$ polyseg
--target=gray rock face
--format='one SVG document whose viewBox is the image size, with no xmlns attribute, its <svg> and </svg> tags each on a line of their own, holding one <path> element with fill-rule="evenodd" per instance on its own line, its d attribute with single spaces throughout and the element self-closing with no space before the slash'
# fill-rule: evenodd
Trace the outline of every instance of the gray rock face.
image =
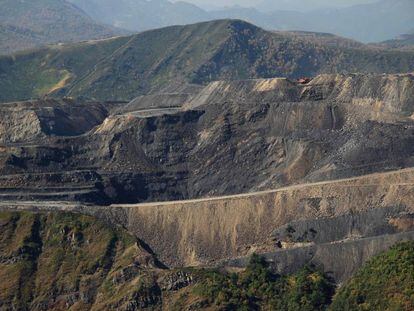
<svg viewBox="0 0 414 311">
<path fill-rule="evenodd" d="M 4 145 L 35 143 L 40 144 L 50 136 L 60 136 L 65 137 L 78 136 L 87 132 L 97 125 L 101 124 L 110 113 L 111 103 L 106 105 L 98 103 L 79 104 L 69 99 L 60 100 L 46 99 L 48 100 L 2 104 L 0 107 L 0 113 L 2 117 L 0 121 L 0 143 Z"/>
<path fill-rule="evenodd" d="M 335 179 L 413 166 L 414 124 L 411 117 L 414 111 L 414 76 L 408 75 L 321 75 L 304 85 L 284 79 L 268 79 L 212 83 L 198 93 L 142 97 L 123 107 L 117 104 L 61 103 L 53 101 L 4 105 L 1 109 L 0 154 L 0 194 L 5 199 L 36 199 L 81 200 L 103 204 L 174 200 L 231 194 L 270 189 L 302 182 Z M 47 190 L 57 186 L 58 191 L 37 191 L 40 187 Z"/>
<path fill-rule="evenodd" d="M 414 231 L 389 235 L 385 235 L 362 239 L 323 244 L 319 244 L 287 250 L 278 251 L 272 253 L 262 254 L 271 265 L 273 270 L 282 274 L 295 272 L 305 265 L 314 265 L 332 276 L 337 283 L 342 283 L 348 279 L 368 260 L 372 257 L 388 249 L 395 244 L 400 242 L 414 240 Z M 240 258 L 225 262 L 224 265 L 232 267 L 245 267 L 248 262 L 249 258 Z"/>
<path fill-rule="evenodd" d="M 188 286 L 192 284 L 194 281 L 194 277 L 191 275 L 192 274 L 182 270 L 177 271 L 169 274 L 165 276 L 160 280 L 159 281 L 160 286 L 163 291 L 175 291 Z"/>
<path fill-rule="evenodd" d="M 406 207 L 376 208 L 362 212 L 355 212 L 351 211 L 338 217 L 318 218 L 294 221 L 279 227 L 271 234 L 275 245 L 275 251 L 264 255 L 267 261 L 271 263 L 272 269 L 281 274 L 291 273 L 296 271 L 305 265 L 313 265 L 330 274 L 338 283 L 342 283 L 352 276 L 368 259 L 386 250 L 396 243 L 414 239 L 414 214 L 406 211 Z M 224 265 L 234 267 L 244 267 L 248 262 L 248 257 L 225 261 Z"/>
<path fill-rule="evenodd" d="M 388 234 L 394 234 L 403 231 L 414 230 L 414 214 L 407 213 L 406 208 L 402 207 L 393 207 L 370 210 L 358 213 L 353 212 L 335 217 L 294 221 L 278 228 L 271 234 L 276 243 L 281 243 L 283 248 L 283 243 L 294 246 L 295 244 L 308 243 L 318 244 L 364 237 L 364 238 Z M 407 225 L 398 225 L 403 223 Z"/>
</svg>

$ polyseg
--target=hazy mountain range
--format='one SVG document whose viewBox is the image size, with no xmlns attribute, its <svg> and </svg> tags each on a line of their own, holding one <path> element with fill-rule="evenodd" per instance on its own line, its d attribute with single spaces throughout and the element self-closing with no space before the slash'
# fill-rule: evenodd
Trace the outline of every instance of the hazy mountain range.
<svg viewBox="0 0 414 311">
<path fill-rule="evenodd" d="M 330 33 L 364 42 L 379 42 L 393 39 L 410 32 L 414 24 L 414 0 L 381 0 L 380 2 L 328 9 L 324 1 L 312 1 L 316 10 L 310 10 L 309 1 L 288 1 L 282 0 L 274 2 L 264 1 L 255 8 L 236 6 L 212 10 L 205 10 L 193 4 L 181 1 L 175 2 L 164 0 L 42 0 L 22 1 L 0 0 L 0 55 L 47 44 L 61 42 L 72 42 L 104 38 L 173 25 L 181 25 L 217 19 L 242 19 L 269 30 L 295 30 Z M 389 45 L 400 49 L 401 42 Z M 405 40 L 404 46 L 412 41 Z"/>
<path fill-rule="evenodd" d="M 378 2 L 378 0 L 261 0 L 255 7 L 264 12 L 279 10 L 291 10 L 304 12 L 308 11 L 312 11 L 321 9 L 325 9 L 344 8 L 353 6 L 358 5 L 371 3 Z"/>
<path fill-rule="evenodd" d="M 336 8 L 347 7 L 355 5 L 375 2 L 378 0 L 185 0 L 188 2 L 209 10 L 225 7 L 237 6 L 250 7 L 254 7 L 264 12 L 268 12 L 274 10 L 285 10 L 308 11 L 324 8 Z M 172 2 L 177 2 L 181 0 L 172 0 Z"/>
<path fill-rule="evenodd" d="M 378 2 L 363 4 L 340 8 L 326 9 L 326 2 L 320 1 L 265 1 L 254 8 L 249 8 L 238 6 L 224 8 L 210 11 L 204 10 L 192 4 L 180 1 L 173 3 L 166 0 L 155 0 L 151 1 L 141 0 L 134 1 L 122 0 L 68 0 L 81 8 L 98 21 L 134 31 L 139 31 L 176 24 L 185 24 L 214 19 L 230 18 L 243 19 L 265 28 L 277 30 L 297 30 L 323 32 L 328 32 L 366 42 L 377 42 L 391 39 L 412 29 L 414 24 L 414 0 L 382 0 Z"/>
<path fill-rule="evenodd" d="M 173 3 L 166 0 L 154 0 L 150 1 L 144 0 L 86 0 L 68 0 L 89 14 L 93 18 L 98 21 L 134 31 L 139 31 L 179 24 L 187 24 L 205 20 L 211 19 L 208 13 L 195 5 L 184 2 L 179 2 Z"/>
<path fill-rule="evenodd" d="M 49 43 L 76 41 L 109 37 L 122 33 L 126 33 L 125 31 L 109 26 L 103 25 L 96 22 L 84 12 L 72 4 L 64 0 L 31 0 L 33 1 L 0 0 L 0 54 L 6 53 L 18 50 L 30 48 Z"/>
<path fill-rule="evenodd" d="M 383 46 L 389 47 L 391 48 L 406 49 L 410 49 L 414 48 L 414 30 L 406 34 L 401 35 L 394 39 L 385 41 L 380 44 Z"/>
</svg>

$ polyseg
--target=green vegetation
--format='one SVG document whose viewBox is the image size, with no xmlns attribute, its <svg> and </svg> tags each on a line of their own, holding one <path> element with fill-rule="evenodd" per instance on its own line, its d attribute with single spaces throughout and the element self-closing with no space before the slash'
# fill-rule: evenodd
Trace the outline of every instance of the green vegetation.
<svg viewBox="0 0 414 311">
<path fill-rule="evenodd" d="M 197 276 L 198 282 L 192 289 L 181 294 L 175 303 L 175 311 L 191 304 L 196 307 L 217 310 L 333 310 L 377 311 L 390 310 L 410 311 L 414 309 L 414 242 L 407 242 L 395 246 L 388 251 L 375 257 L 370 261 L 334 295 L 335 287 L 328 277 L 313 268 L 307 267 L 292 275 L 284 276 L 276 275 L 270 272 L 265 261 L 261 257 L 254 255 L 245 271 L 238 273 L 225 273 L 213 270 L 203 270 L 194 272 Z"/>
<path fill-rule="evenodd" d="M 288 310 L 296 311 L 339 310 L 396 310 L 409 311 L 414 310 L 414 242 L 403 243 L 372 259 L 334 295 L 335 285 L 325 274 L 312 267 L 305 267 L 293 274 L 284 276 L 274 274 L 264 259 L 256 254 L 252 256 L 246 269 L 237 273 L 217 270 L 192 268 L 175 270 L 165 270 L 157 268 L 156 260 L 138 245 L 136 239 L 120 229 L 114 229 L 91 217 L 68 213 L 52 213 L 0 212 L 0 310 L 135 310 L 144 308 L 170 310 Z"/>
<path fill-rule="evenodd" d="M 214 80 L 280 77 L 295 78 L 305 76 L 313 76 L 320 73 L 353 72 L 368 72 L 383 73 L 408 72 L 413 70 L 414 52 L 372 48 L 362 45 L 344 45 L 334 46 L 326 39 L 310 38 L 296 34 L 285 34 L 268 32 L 246 22 L 229 20 L 222 20 L 185 26 L 176 26 L 144 32 L 130 37 L 123 37 L 95 42 L 86 42 L 61 46 L 54 46 L 35 51 L 21 53 L 11 56 L 0 57 L 0 101 L 22 100 L 47 94 L 52 91 L 55 96 L 85 97 L 100 100 L 130 100 L 136 96 L 164 90 L 173 91 L 189 84 L 204 84 Z M 71 78 L 59 84 L 67 74 Z"/>
<path fill-rule="evenodd" d="M 0 309 L 4 310 L 50 309 L 61 310 L 70 308 L 74 310 L 89 310 L 92 306 L 96 310 L 105 310 L 107 305 L 121 306 L 129 301 L 125 298 L 138 296 L 143 300 L 152 295 L 153 280 L 150 272 L 144 272 L 140 267 L 139 256 L 151 256 L 138 247 L 135 239 L 122 231 L 113 229 L 91 217 L 67 213 L 34 214 L 30 213 L 0 213 L 0 280 Z M 131 277 L 124 276 L 125 269 L 131 269 Z"/>
<path fill-rule="evenodd" d="M 29 52 L 19 53 L 11 57 L 8 56 L 0 57 L 0 87 L 3 91 L 4 98 L 19 100 L 24 99 L 36 98 L 49 93 L 66 75 L 70 75 L 72 79 L 81 77 L 87 73 L 89 66 L 97 60 L 103 58 L 112 50 L 118 48 L 125 42 L 125 38 L 119 38 L 105 41 L 100 44 L 95 43 L 72 45 L 68 47 L 58 46 L 43 49 L 36 52 Z M 8 74 L 1 74 L 6 71 Z M 71 79 L 66 82 L 70 83 Z"/>
<path fill-rule="evenodd" d="M 293 275 L 285 276 L 276 275 L 271 272 L 267 264 L 263 258 L 253 254 L 246 270 L 240 273 L 221 273 L 217 271 L 206 271 L 198 277 L 203 281 L 194 287 L 193 294 L 204 298 L 207 304 L 225 310 L 324 310 L 329 304 L 335 288 L 334 284 L 322 273 L 310 267 L 305 267 L 301 270 Z"/>
<path fill-rule="evenodd" d="M 388 251 L 374 258 L 370 261 L 347 283 L 339 290 L 335 297 L 330 310 L 370 310 L 368 311 L 402 310 L 409 311 L 414 310 L 414 242 L 407 242 L 393 247 Z"/>
<path fill-rule="evenodd" d="M 41 45 L 43 41 L 41 36 L 30 30 L 9 25 L 4 25 L 0 24 L 0 54 L 6 54 L 11 53 L 15 51 L 31 48 L 35 46 Z"/>
</svg>

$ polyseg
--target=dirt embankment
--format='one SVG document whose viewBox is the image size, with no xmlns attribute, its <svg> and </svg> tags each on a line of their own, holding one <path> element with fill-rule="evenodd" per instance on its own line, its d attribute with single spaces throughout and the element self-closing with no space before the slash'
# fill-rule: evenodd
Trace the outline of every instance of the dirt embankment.
<svg viewBox="0 0 414 311">
<path fill-rule="evenodd" d="M 159 255 L 161 260 L 170 265 L 189 265 L 205 263 L 226 258 L 245 255 L 254 251 L 268 251 L 277 249 L 273 233 L 276 229 L 293 221 L 335 217 L 356 214 L 374 209 L 385 209 L 401 207 L 390 214 L 390 218 L 398 218 L 400 214 L 414 213 L 414 170 L 404 170 L 388 173 L 371 175 L 355 179 L 296 186 L 268 192 L 229 197 L 166 203 L 159 203 L 113 207 L 124 210 L 127 218 L 127 228 L 147 243 Z M 355 232 L 344 232 L 342 237 L 333 237 L 334 240 L 352 238 Z M 378 223 L 378 234 L 380 234 L 383 224 Z M 362 230 L 362 226 L 354 231 Z"/>
<path fill-rule="evenodd" d="M 232 196 L 198 200 L 130 205 L 116 205 L 108 207 L 85 206 L 78 204 L 49 203 L 45 202 L 13 203 L 3 202 L 1 207 L 6 208 L 74 211 L 90 214 L 103 219 L 110 223 L 123 226 L 148 245 L 161 261 L 169 266 L 179 266 L 217 264 L 226 259 L 249 255 L 253 252 L 270 253 L 293 248 L 336 243 L 343 241 L 359 241 L 363 239 L 374 239 L 384 235 L 393 235 L 414 230 L 412 219 L 414 212 L 414 169 L 407 169 L 393 172 L 369 175 L 358 178 L 293 186 L 276 190 Z M 358 250 L 362 255 L 365 251 L 363 247 Z M 358 261 L 355 265 L 362 263 Z"/>
<path fill-rule="evenodd" d="M 103 104 L 95 103 L 81 104 L 69 99 L 62 100 L 46 99 L 45 100 L 21 102 L 5 104 L 0 105 L 0 143 L 5 145 L 18 143 L 19 144 L 36 143 L 40 144 L 49 136 L 75 136 L 83 134 L 102 122 L 108 116 L 109 112 L 107 108 Z"/>
</svg>

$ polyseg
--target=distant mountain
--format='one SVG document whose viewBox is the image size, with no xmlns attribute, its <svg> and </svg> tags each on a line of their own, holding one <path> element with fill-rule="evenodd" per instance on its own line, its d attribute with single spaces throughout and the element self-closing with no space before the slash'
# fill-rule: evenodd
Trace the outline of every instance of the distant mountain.
<svg viewBox="0 0 414 311">
<path fill-rule="evenodd" d="M 382 0 L 378 2 L 352 6 L 343 8 L 314 10 L 306 12 L 279 10 L 270 10 L 265 13 L 254 9 L 236 8 L 210 12 L 216 18 L 239 18 L 256 24 L 267 29 L 282 30 L 300 30 L 316 32 L 323 32 L 332 33 L 364 42 L 378 42 L 393 38 L 402 33 L 406 33 L 414 26 L 414 1 L 410 0 Z"/>
<path fill-rule="evenodd" d="M 410 0 L 383 0 L 375 3 L 355 6 L 338 10 L 328 10 L 312 13 L 308 13 L 304 20 L 295 27 L 308 27 L 312 31 L 322 31 L 336 34 L 365 42 L 376 42 L 385 40 L 406 32 L 414 26 L 414 1 Z M 309 24 L 305 24 L 308 19 Z"/>
<path fill-rule="evenodd" d="M 207 11 L 187 2 L 171 2 L 167 0 L 69 0 L 100 22 L 135 31 L 140 31 L 174 25 L 180 25 L 217 19 L 241 19 L 255 24 L 270 30 L 295 30 L 331 33 L 365 42 L 378 42 L 391 39 L 410 30 L 414 24 L 414 0 L 379 0 L 373 4 L 374 0 L 366 0 L 367 4 L 351 6 L 357 2 L 351 1 L 341 1 L 339 6 L 331 9 L 326 9 L 329 4 L 325 1 L 290 0 L 266 1 L 257 8 L 249 8 L 237 6 Z"/>
<path fill-rule="evenodd" d="M 331 8 L 342 8 L 360 4 L 363 3 L 372 3 L 378 0 L 337 0 L 333 1 L 329 0 L 311 0 L 313 1 L 305 0 L 263 0 L 257 7 L 260 11 L 266 12 L 280 10 L 290 10 L 303 12 Z"/>
<path fill-rule="evenodd" d="M 412 33 L 400 35 L 396 38 L 392 40 L 388 40 L 381 43 L 380 45 L 385 46 L 389 48 L 406 49 L 414 49 L 414 31 L 410 32 Z"/>
<path fill-rule="evenodd" d="M 214 80 L 280 77 L 298 78 L 304 76 L 312 76 L 322 73 L 374 72 L 379 73 L 407 72 L 414 70 L 414 52 L 392 51 L 370 47 L 347 40 L 324 34 L 269 32 L 245 22 L 234 20 L 222 20 L 185 26 L 176 26 L 144 32 L 136 35 L 99 41 L 48 47 L 40 50 L 0 58 L 0 101 L 8 101 L 24 99 L 46 95 L 82 97 L 106 100 L 129 100 L 139 95 L 163 91 L 174 92 L 192 85 L 202 85 Z"/>
<path fill-rule="evenodd" d="M 41 45 L 44 41 L 43 37 L 37 33 L 28 29 L 21 28 L 16 26 L 8 25 L 0 25 L 0 54 L 5 54 L 24 49 L 30 48 Z"/>
<path fill-rule="evenodd" d="M 367 49 L 371 47 L 355 40 L 342 37 L 327 33 L 314 32 L 298 31 L 275 31 L 273 32 L 294 37 L 299 37 L 299 38 L 308 40 L 318 44 L 322 44 L 328 46 L 340 48 L 354 48 Z"/>
<path fill-rule="evenodd" d="M 186 24 L 209 20 L 211 17 L 206 11 L 192 4 L 185 2 L 177 2 L 173 3 L 166 0 L 137 0 L 133 1 L 127 0 L 68 0 L 89 14 L 93 18 L 104 23 L 130 30 L 136 31 L 140 31 L 173 25 Z"/>
<path fill-rule="evenodd" d="M 0 54 L 10 53 L 10 52 L 34 47 L 51 43 L 77 41 L 110 37 L 120 33 L 126 33 L 126 32 L 107 26 L 98 23 L 93 20 L 85 13 L 74 5 L 62 0 L 32 0 L 28 1 L 4 0 L 0 0 Z"/>
</svg>

